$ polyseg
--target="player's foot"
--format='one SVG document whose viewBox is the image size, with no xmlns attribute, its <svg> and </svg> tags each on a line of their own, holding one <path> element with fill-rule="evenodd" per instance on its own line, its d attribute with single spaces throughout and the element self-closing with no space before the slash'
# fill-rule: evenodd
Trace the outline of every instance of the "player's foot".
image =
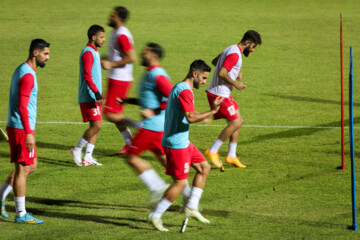
<svg viewBox="0 0 360 240">
<path fill-rule="evenodd" d="M 161 218 L 154 218 L 152 213 L 150 213 L 148 217 L 148 222 L 152 223 L 152 224 L 157 230 L 166 232 L 169 231 L 168 229 L 164 228 Z"/>
<path fill-rule="evenodd" d="M 130 149 L 130 145 L 126 144 L 123 148 L 123 149 L 117 152 L 117 154 L 121 154 L 128 153 L 126 152 Z"/>
<path fill-rule="evenodd" d="M 187 217 L 191 217 L 197 220 L 202 223 L 209 224 L 210 224 L 210 221 L 202 216 L 200 212 L 196 209 L 191 209 L 187 207 L 185 209 L 185 213 Z"/>
<path fill-rule="evenodd" d="M 91 156 L 89 157 L 85 156 L 85 157 L 82 162 L 82 165 L 85 166 L 92 166 L 90 165 L 97 166 L 101 166 L 104 165 L 98 162 L 97 161 L 96 159 Z"/>
<path fill-rule="evenodd" d="M 30 215 L 32 214 L 29 213 L 27 213 L 21 217 L 19 217 L 15 216 L 15 223 L 20 223 L 37 224 L 42 224 L 43 222 L 43 220 L 41 220 L 37 219 Z"/>
<path fill-rule="evenodd" d="M 212 164 L 218 168 L 223 169 L 223 165 L 220 159 L 219 158 L 219 154 L 217 153 L 210 153 L 209 149 L 207 149 L 204 154 L 211 160 Z"/>
<path fill-rule="evenodd" d="M 232 158 L 228 156 L 227 156 L 225 160 L 228 163 L 236 166 L 240 168 L 246 168 L 247 166 L 242 164 L 237 157 L 233 158 Z"/>
<path fill-rule="evenodd" d="M 150 198 L 148 206 L 153 207 L 159 202 L 163 195 L 165 191 L 169 188 L 170 184 L 165 184 L 159 188 L 155 190 L 150 192 Z"/>
<path fill-rule="evenodd" d="M 1 216 L 5 218 L 8 218 L 8 215 L 5 208 L 5 201 L 1 201 Z"/>
<path fill-rule="evenodd" d="M 77 166 L 82 166 L 82 162 L 81 157 L 82 159 L 82 154 L 81 150 L 75 150 L 75 147 L 72 147 L 70 150 L 71 155 L 72 153 L 73 159 L 73 160 Z"/>
</svg>

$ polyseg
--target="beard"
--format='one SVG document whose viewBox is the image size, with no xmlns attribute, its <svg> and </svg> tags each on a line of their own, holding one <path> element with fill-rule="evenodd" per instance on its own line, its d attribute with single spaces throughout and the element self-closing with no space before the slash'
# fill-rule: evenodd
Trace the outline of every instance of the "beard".
<svg viewBox="0 0 360 240">
<path fill-rule="evenodd" d="M 150 65 L 150 61 L 148 60 L 149 59 L 143 58 L 141 64 L 141 65 L 145 67 L 149 67 Z"/>
<path fill-rule="evenodd" d="M 37 60 L 36 59 L 37 66 L 41 67 L 41 68 L 45 67 L 46 63 L 47 62 L 41 62 Z"/>
<path fill-rule="evenodd" d="M 95 43 L 95 47 L 100 48 L 102 46 L 100 45 L 99 45 L 96 41 Z"/>
<path fill-rule="evenodd" d="M 245 48 L 243 52 L 244 56 L 247 57 L 249 56 L 250 52 L 249 48 L 250 50 L 250 46 L 249 46 Z"/>
<path fill-rule="evenodd" d="M 115 28 L 116 27 L 116 23 L 111 21 L 109 21 L 108 26 L 113 27 L 111 28 Z"/>
<path fill-rule="evenodd" d="M 194 80 L 193 83 L 193 87 L 197 89 L 199 89 L 200 85 L 198 84 L 200 83 Z"/>
</svg>

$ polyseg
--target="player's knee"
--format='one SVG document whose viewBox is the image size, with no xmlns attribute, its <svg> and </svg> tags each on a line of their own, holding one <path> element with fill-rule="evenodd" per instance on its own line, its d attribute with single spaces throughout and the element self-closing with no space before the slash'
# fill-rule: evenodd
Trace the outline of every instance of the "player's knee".
<svg viewBox="0 0 360 240">
<path fill-rule="evenodd" d="M 137 159 L 136 156 L 132 155 L 129 155 L 126 159 L 126 161 L 128 164 L 133 166 L 134 165 L 135 165 Z"/>
<path fill-rule="evenodd" d="M 37 165 L 30 165 L 28 169 L 27 170 L 27 175 L 29 175 L 33 173 L 37 170 Z"/>
<path fill-rule="evenodd" d="M 231 124 L 235 129 L 240 129 L 243 123 L 243 119 L 240 117 L 237 119 L 232 121 Z"/>
<path fill-rule="evenodd" d="M 100 121 L 98 121 L 94 123 L 93 127 L 96 132 L 99 132 L 101 130 L 102 126 L 102 122 Z"/>
<path fill-rule="evenodd" d="M 208 165 L 207 161 L 206 161 L 201 164 L 201 168 L 200 172 L 203 176 L 207 176 L 209 173 L 211 168 L 209 164 Z"/>
</svg>

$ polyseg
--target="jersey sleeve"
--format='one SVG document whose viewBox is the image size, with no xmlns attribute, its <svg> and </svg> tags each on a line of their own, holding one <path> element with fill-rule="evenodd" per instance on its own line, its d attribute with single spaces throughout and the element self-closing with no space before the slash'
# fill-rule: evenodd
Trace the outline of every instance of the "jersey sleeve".
<svg viewBox="0 0 360 240">
<path fill-rule="evenodd" d="M 28 134 L 32 133 L 32 131 L 30 127 L 29 114 L 27 106 L 28 106 L 30 99 L 31 91 L 34 86 L 34 79 L 33 75 L 28 73 L 23 76 L 19 81 L 18 105 L 18 107 L 20 118 L 26 134 Z"/>
<path fill-rule="evenodd" d="M 82 55 L 83 71 L 83 78 L 84 78 L 87 85 L 94 93 L 96 96 L 96 100 L 101 99 L 101 93 L 99 93 L 99 91 L 93 80 L 91 73 L 94 60 L 93 54 L 89 51 L 87 51 Z M 99 97 L 100 94 L 100 98 Z"/>
<path fill-rule="evenodd" d="M 156 88 L 160 91 L 163 96 L 168 97 L 173 86 L 171 82 L 168 77 L 161 75 L 155 77 L 155 82 Z"/>
<path fill-rule="evenodd" d="M 194 97 L 193 99 L 193 94 L 190 89 L 185 89 L 180 93 L 179 98 L 180 105 L 183 112 L 194 112 L 195 110 L 194 101 L 193 103 Z"/>
<path fill-rule="evenodd" d="M 123 34 L 119 35 L 118 36 L 118 44 L 122 51 L 125 53 L 132 49 L 133 49 L 133 47 L 129 40 L 127 36 Z"/>
<path fill-rule="evenodd" d="M 222 65 L 222 67 L 223 67 L 229 71 L 230 72 L 235 65 L 239 59 L 239 55 L 237 53 L 233 53 L 226 56 L 226 57 Z"/>
</svg>

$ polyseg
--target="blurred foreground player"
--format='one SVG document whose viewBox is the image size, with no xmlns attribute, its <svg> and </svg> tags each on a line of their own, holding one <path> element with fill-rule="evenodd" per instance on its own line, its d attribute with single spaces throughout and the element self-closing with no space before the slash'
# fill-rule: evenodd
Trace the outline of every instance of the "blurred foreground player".
<svg viewBox="0 0 360 240">
<path fill-rule="evenodd" d="M 128 127 L 137 127 L 137 124 L 123 115 L 124 107 L 125 106 L 117 104 L 117 98 L 126 98 L 130 90 L 133 79 L 133 64 L 136 60 L 136 54 L 134 48 L 134 41 L 131 33 L 125 25 L 125 21 L 128 19 L 129 11 L 124 7 L 116 7 L 111 13 L 109 19 L 109 26 L 114 28 L 109 45 L 109 50 L 107 58 L 101 60 L 102 66 L 104 69 L 108 70 L 108 89 L 104 108 L 104 113 L 107 120 L 115 124 L 125 140 L 125 146 L 117 153 L 126 153 L 130 146 L 132 139 L 132 135 Z"/>
<path fill-rule="evenodd" d="M 189 124 L 201 121 L 218 112 L 221 103 L 223 99 L 219 96 L 213 103 L 210 110 L 203 113 L 199 113 L 195 111 L 194 102 L 193 88 L 199 89 L 200 85 L 205 84 L 211 69 L 203 60 L 196 60 L 191 64 L 190 69 L 185 79 L 174 86 L 170 93 L 168 102 L 165 113 L 165 125 L 164 134 L 162 142 L 167 159 L 166 174 L 171 175 L 174 182 L 165 193 L 163 197 L 148 217 L 148 221 L 152 223 L 158 231 L 168 231 L 168 229 L 164 228 L 162 222 L 161 217 L 165 211 L 169 208 L 177 197 L 185 187 L 191 165 L 196 171 L 193 181 L 190 197 L 185 209 L 185 213 L 188 217 L 192 217 L 203 223 L 211 223 L 201 215 L 198 209 L 200 200 L 210 167 L 201 153 L 189 140 Z"/>
<path fill-rule="evenodd" d="M 91 166 L 89 165 L 101 166 L 102 164 L 98 162 L 92 155 L 96 143 L 97 137 L 102 125 L 102 115 L 101 108 L 103 103 L 102 88 L 102 80 L 100 56 L 97 48 L 101 48 L 105 41 L 105 32 L 104 28 L 98 25 L 92 25 L 88 30 L 88 43 L 82 51 L 80 55 L 79 85 L 78 96 L 78 100 L 84 122 L 89 122 L 89 127 L 75 146 L 70 150 L 73 156 L 74 162 L 79 166 Z M 86 145 L 85 155 L 82 160 L 82 148 Z"/>
<path fill-rule="evenodd" d="M 244 35 L 242 39 L 238 44 L 232 45 L 227 48 L 217 57 L 212 62 L 216 67 L 210 84 L 206 91 L 210 107 L 217 97 L 224 97 L 224 99 L 217 114 L 212 117 L 216 119 L 226 118 L 228 122 L 228 126 L 224 129 L 213 143 L 210 148 L 206 150 L 205 154 L 217 168 L 223 169 L 223 165 L 219 157 L 218 151 L 224 141 L 230 138 L 229 149 L 228 154 L 225 160 L 227 163 L 232 164 L 240 168 L 246 168 L 246 165 L 241 164 L 236 154 L 236 151 L 239 134 L 243 122 L 239 110 L 238 105 L 234 99 L 230 96 L 231 92 L 234 87 L 239 90 L 246 88 L 246 83 L 236 81 L 242 78 L 241 72 L 242 58 L 242 54 L 248 57 L 250 53 L 255 51 L 256 46 L 262 43 L 261 37 L 259 33 L 250 29 Z"/>
<path fill-rule="evenodd" d="M 37 96 L 38 88 L 35 70 L 39 65 L 42 69 L 46 64 L 49 59 L 49 48 L 50 44 L 41 39 L 34 39 L 31 43 L 28 60 L 17 68 L 12 77 L 10 89 L 7 129 L 11 154 L 11 162 L 15 164 L 15 169 L 13 177 L 13 185 L 15 208 L 16 212 L 15 223 L 41 224 L 44 221 L 34 218 L 31 214 L 26 212 L 25 203 L 26 182 L 29 175 L 35 171 L 37 167 L 37 157 L 35 139 L 35 130 L 37 110 Z M 11 173 L 9 179 L 11 178 L 13 173 Z"/>
</svg>

